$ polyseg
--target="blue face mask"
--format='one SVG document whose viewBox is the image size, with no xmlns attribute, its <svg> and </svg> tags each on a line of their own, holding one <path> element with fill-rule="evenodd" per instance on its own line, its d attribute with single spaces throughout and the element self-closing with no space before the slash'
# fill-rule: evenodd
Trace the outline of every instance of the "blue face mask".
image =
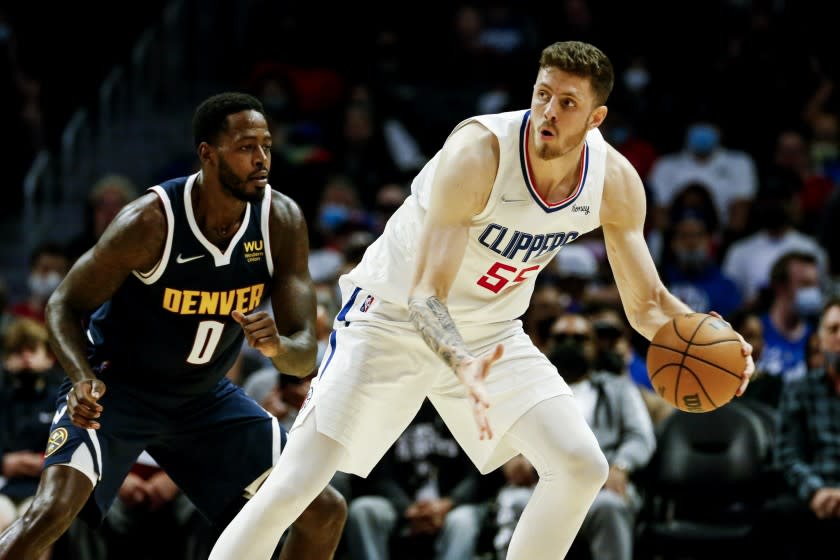
<svg viewBox="0 0 840 560">
<path fill-rule="evenodd" d="M 801 317 L 810 318 L 816 317 L 820 313 L 823 303 L 821 290 L 816 286 L 809 286 L 798 289 L 795 295 L 794 304 L 797 311 Z"/>
<path fill-rule="evenodd" d="M 699 124 L 689 127 L 686 138 L 686 146 L 689 151 L 702 156 L 708 155 L 718 147 L 719 143 L 719 135 L 716 129 L 708 125 Z"/>
<path fill-rule="evenodd" d="M 318 221 L 321 228 L 327 231 L 334 231 L 346 223 L 350 218 L 350 212 L 348 208 L 342 205 L 329 203 L 321 207 Z"/>
</svg>

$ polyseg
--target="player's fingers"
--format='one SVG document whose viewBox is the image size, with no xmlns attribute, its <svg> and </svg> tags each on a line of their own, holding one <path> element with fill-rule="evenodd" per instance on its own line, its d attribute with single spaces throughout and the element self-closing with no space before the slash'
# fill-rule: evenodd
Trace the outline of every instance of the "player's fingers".
<svg viewBox="0 0 840 560">
<path fill-rule="evenodd" d="M 256 340 L 258 340 L 274 337 L 277 332 L 273 325 L 266 325 L 264 327 L 249 331 L 247 334 Z"/>
<path fill-rule="evenodd" d="M 106 390 L 104 383 L 97 379 L 91 380 L 91 396 L 96 399 L 101 398 L 104 394 Z"/>
<path fill-rule="evenodd" d="M 231 313 L 231 317 L 239 324 L 244 326 L 246 323 L 246 318 L 244 314 L 239 311 L 234 311 Z"/>
<path fill-rule="evenodd" d="M 736 396 L 741 396 L 745 392 L 750 381 L 750 379 L 755 369 L 755 366 L 752 357 L 748 355 L 747 358 L 747 363 L 744 372 L 742 372 L 742 382 L 737 391 L 736 392 Z"/>
<path fill-rule="evenodd" d="M 487 416 L 486 412 L 482 410 L 480 413 L 481 421 L 481 439 L 488 439 L 488 440 L 493 438 L 493 432 L 490 425 L 488 416 Z"/>
<path fill-rule="evenodd" d="M 742 353 L 745 357 L 751 355 L 753 350 L 753 346 L 742 338 Z"/>
<path fill-rule="evenodd" d="M 708 314 L 719 319 L 725 323 L 729 326 L 731 326 L 728 321 L 725 320 L 718 312 L 714 311 L 710 311 Z"/>
<path fill-rule="evenodd" d="M 471 396 L 474 402 L 479 405 L 483 408 L 489 408 L 490 405 L 486 390 L 483 384 L 475 384 L 471 387 L 470 392 Z"/>
</svg>

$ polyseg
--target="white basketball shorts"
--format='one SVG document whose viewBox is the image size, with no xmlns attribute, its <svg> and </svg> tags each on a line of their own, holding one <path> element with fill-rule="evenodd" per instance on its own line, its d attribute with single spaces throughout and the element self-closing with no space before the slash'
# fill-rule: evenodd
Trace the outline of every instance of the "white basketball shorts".
<svg viewBox="0 0 840 560">
<path fill-rule="evenodd" d="M 366 477 L 415 416 L 425 397 L 429 398 L 461 446 L 482 474 L 490 472 L 518 453 L 504 441 L 504 435 L 517 419 L 539 402 L 560 395 L 572 395 L 571 390 L 548 359 L 534 346 L 518 320 L 487 325 L 457 325 L 468 346 L 475 355 L 490 350 L 497 342 L 504 345 L 504 356 L 493 365 L 486 381 L 490 405 L 488 416 L 494 435 L 492 440 L 481 440 L 464 387 L 450 368 L 425 343 L 411 322 L 406 307 L 382 300 L 342 279 L 343 306 L 336 318 L 327 349 L 307 398 L 291 431 L 314 411 L 318 431 L 342 444 L 348 452 L 338 470 Z"/>
</svg>

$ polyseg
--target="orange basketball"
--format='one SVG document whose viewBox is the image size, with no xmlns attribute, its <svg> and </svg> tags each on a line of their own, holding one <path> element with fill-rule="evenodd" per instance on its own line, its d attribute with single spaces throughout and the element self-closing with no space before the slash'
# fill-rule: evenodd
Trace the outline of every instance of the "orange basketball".
<svg viewBox="0 0 840 560">
<path fill-rule="evenodd" d="M 745 369 L 746 359 L 741 352 L 741 341 L 737 334 L 725 321 L 704 313 L 691 313 L 676 317 L 661 327 L 652 340 L 648 350 L 646 359 L 648 374 L 654 388 L 659 395 L 678 409 L 688 412 L 708 412 L 724 405 L 733 398 L 742 381 L 742 373 Z"/>
</svg>

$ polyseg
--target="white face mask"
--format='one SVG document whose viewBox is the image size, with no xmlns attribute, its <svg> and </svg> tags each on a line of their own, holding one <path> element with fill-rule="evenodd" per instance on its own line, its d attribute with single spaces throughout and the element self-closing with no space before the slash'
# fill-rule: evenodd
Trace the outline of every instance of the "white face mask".
<svg viewBox="0 0 840 560">
<path fill-rule="evenodd" d="M 819 314 L 822 306 L 822 294 L 820 288 L 816 286 L 801 287 L 796 291 L 794 304 L 796 309 L 800 316 L 805 317 L 814 317 Z"/>
<path fill-rule="evenodd" d="M 35 274 L 30 275 L 28 282 L 28 287 L 31 293 L 35 296 L 42 299 L 48 298 L 61 282 L 62 278 L 61 274 L 55 271 L 51 271 L 45 275 Z"/>
</svg>

